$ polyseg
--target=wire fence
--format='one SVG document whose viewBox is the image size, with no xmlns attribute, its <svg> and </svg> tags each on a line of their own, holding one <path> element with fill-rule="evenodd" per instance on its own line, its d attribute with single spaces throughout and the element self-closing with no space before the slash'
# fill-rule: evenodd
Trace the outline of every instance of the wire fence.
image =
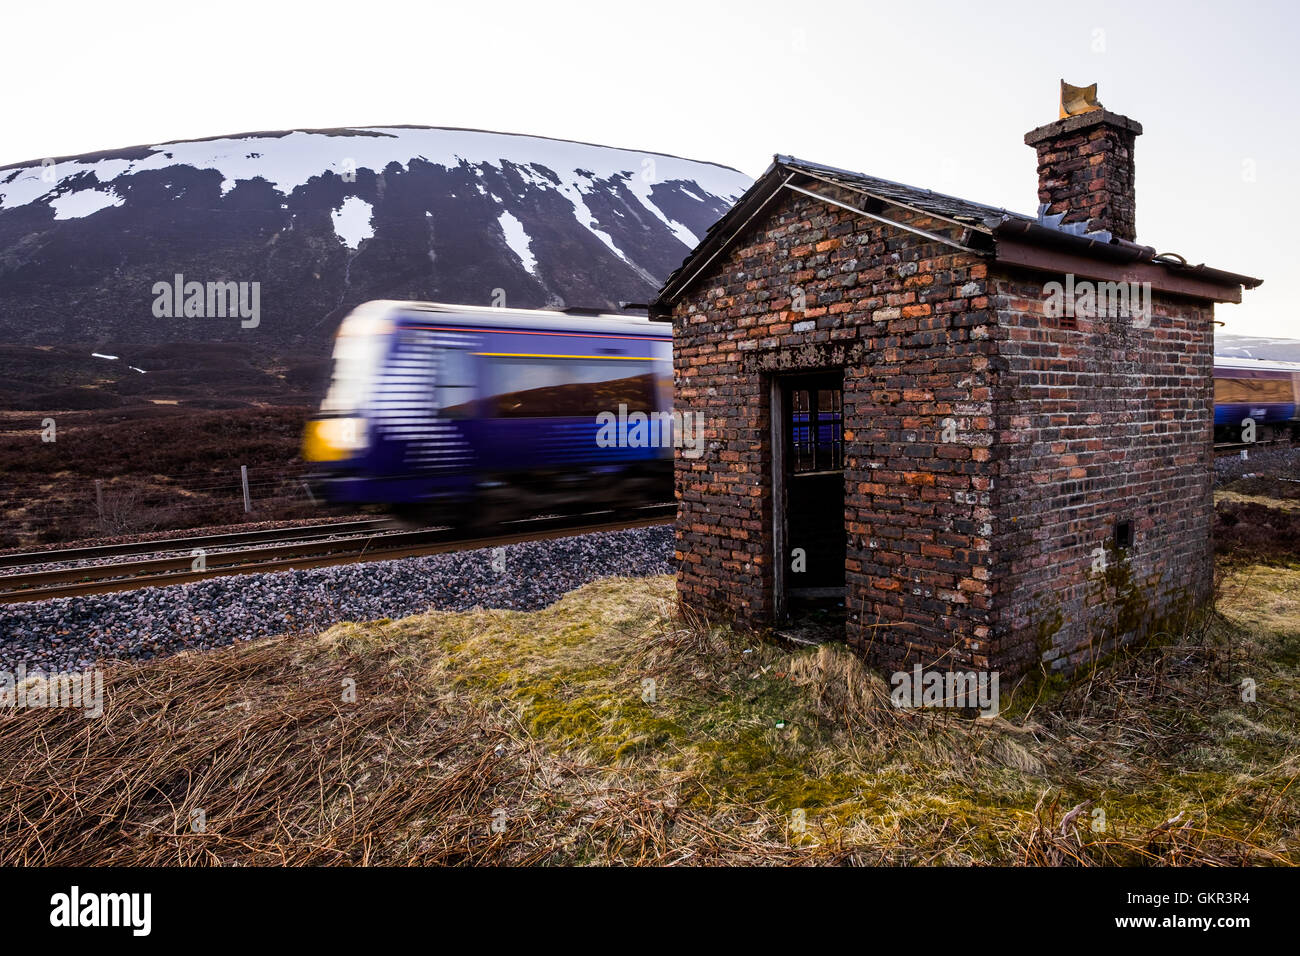
<svg viewBox="0 0 1300 956">
<path fill-rule="evenodd" d="M 49 541 L 96 534 L 120 534 L 177 528 L 216 520 L 229 521 L 266 519 L 316 504 L 301 469 L 248 467 L 246 477 L 238 467 L 228 475 L 207 471 L 173 475 L 129 475 L 100 480 L 83 478 L 55 479 L 34 490 L 8 489 L 0 493 L 0 546 L 10 546 L 19 535 Z"/>
</svg>

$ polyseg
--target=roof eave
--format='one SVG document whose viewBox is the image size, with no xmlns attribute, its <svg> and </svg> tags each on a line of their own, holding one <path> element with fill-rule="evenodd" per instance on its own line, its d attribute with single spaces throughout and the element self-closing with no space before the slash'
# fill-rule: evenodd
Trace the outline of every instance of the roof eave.
<svg viewBox="0 0 1300 956">
<path fill-rule="evenodd" d="M 1070 272 L 1096 278 L 1151 282 L 1153 288 L 1170 293 L 1219 302 L 1240 303 L 1242 289 L 1253 289 L 1262 284 L 1262 279 L 1201 265 L 1192 266 L 1157 255 L 1155 248 L 1120 239 L 1103 240 L 1093 236 L 1073 234 L 1039 224 L 1006 218 L 991 226 L 994 238 L 994 260 L 1001 263 L 1058 273 Z M 1110 267 L 1088 267 L 1090 262 Z"/>
</svg>

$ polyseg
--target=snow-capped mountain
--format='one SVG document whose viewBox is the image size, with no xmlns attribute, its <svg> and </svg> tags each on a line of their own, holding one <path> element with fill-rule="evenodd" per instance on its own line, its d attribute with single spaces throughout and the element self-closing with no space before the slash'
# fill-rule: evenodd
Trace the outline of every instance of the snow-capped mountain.
<svg viewBox="0 0 1300 956">
<path fill-rule="evenodd" d="M 1215 336 L 1215 354 L 1221 356 L 1276 361 L 1300 362 L 1300 340 L 1295 339 L 1224 334 L 1220 332 Z"/>
<path fill-rule="evenodd" d="M 732 168 L 665 155 L 531 136 L 427 127 L 379 127 L 256 133 L 140 147 L 0 167 L 0 341 L 29 344 L 57 342 L 118 343 L 230 340 L 323 351 L 342 312 L 369 298 L 400 298 L 531 307 L 617 307 L 620 302 L 643 302 L 752 181 Z M 158 309 L 160 284 L 257 283 L 260 315 L 256 324 L 218 315 Z"/>
</svg>

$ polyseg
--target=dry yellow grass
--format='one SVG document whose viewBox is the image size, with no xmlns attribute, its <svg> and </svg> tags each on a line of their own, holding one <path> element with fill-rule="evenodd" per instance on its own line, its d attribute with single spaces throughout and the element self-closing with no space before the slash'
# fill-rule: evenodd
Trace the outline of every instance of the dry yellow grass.
<svg viewBox="0 0 1300 956">
<path fill-rule="evenodd" d="M 1300 512 L 1300 501 L 1283 499 L 1265 495 L 1247 494 L 1229 490 L 1219 490 L 1214 492 L 1213 498 L 1216 505 L 1221 502 L 1242 503 L 1252 503 L 1277 510 L 1293 512 Z"/>
<path fill-rule="evenodd" d="M 795 651 L 676 613 L 670 578 L 596 581 L 540 612 L 473 611 L 338 626 L 322 635 L 287 638 L 108 670 L 102 719 L 55 711 L 0 712 L 0 863 L 429 864 L 549 863 L 681 864 L 700 863 L 1067 864 L 1294 863 L 1299 833 L 1300 571 L 1247 567 L 1223 582 L 1220 616 L 1177 638 L 1107 663 L 1074 684 L 1002 687 L 1004 715 L 989 721 L 891 707 L 885 682 L 840 646 Z M 1240 699 L 1245 678 L 1256 681 L 1256 702 Z"/>
</svg>

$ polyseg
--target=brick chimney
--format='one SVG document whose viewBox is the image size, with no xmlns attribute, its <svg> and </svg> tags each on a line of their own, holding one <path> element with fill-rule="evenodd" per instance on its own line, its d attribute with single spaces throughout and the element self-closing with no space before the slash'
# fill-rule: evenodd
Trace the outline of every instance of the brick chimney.
<svg viewBox="0 0 1300 956">
<path fill-rule="evenodd" d="M 1107 231 L 1115 237 L 1135 241 L 1134 142 L 1142 132 L 1141 123 L 1104 109 L 1095 97 L 1095 87 L 1076 88 L 1062 82 L 1061 119 L 1026 133 L 1024 141 L 1037 150 L 1040 216 L 1062 216 L 1060 224 L 1084 223 L 1086 232 Z"/>
</svg>

